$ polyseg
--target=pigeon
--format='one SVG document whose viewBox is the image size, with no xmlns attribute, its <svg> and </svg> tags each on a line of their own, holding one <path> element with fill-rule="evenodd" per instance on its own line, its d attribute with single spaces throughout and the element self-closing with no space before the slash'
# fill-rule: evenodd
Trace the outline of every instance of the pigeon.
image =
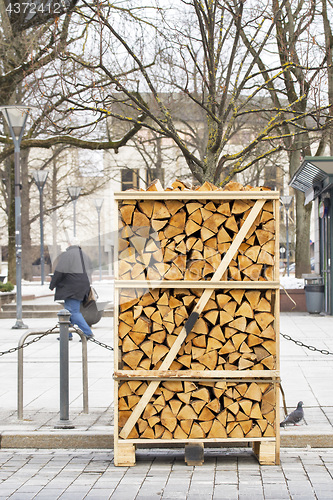
<svg viewBox="0 0 333 500">
<path fill-rule="evenodd" d="M 297 403 L 297 408 L 288 415 L 287 416 L 280 424 L 281 427 L 284 427 L 289 424 L 297 425 L 304 417 L 304 411 L 302 407 L 303 406 L 303 402 L 301 401 Z"/>
</svg>

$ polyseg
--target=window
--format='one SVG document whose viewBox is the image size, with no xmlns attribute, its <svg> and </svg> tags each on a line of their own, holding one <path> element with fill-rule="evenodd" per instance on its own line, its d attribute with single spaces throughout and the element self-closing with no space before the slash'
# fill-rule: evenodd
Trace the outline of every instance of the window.
<svg viewBox="0 0 333 500">
<path fill-rule="evenodd" d="M 139 187 L 139 170 L 137 169 L 127 169 L 127 168 L 121 170 L 121 187 L 122 191 L 124 191 L 130 189 L 135 189 Z"/>
<path fill-rule="evenodd" d="M 160 179 L 162 185 L 164 185 L 164 171 L 161 167 L 161 169 L 153 168 L 148 168 L 146 171 L 146 182 L 148 187 L 152 182 L 158 178 Z"/>
</svg>

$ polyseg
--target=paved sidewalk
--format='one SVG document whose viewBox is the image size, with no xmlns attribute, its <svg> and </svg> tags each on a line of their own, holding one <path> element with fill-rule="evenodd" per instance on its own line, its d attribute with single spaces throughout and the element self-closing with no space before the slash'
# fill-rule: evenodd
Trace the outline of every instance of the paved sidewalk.
<svg viewBox="0 0 333 500">
<path fill-rule="evenodd" d="M 113 439 L 113 351 L 108 350 L 90 341 L 88 343 L 88 374 L 89 392 L 88 396 L 89 414 L 83 413 L 82 377 L 82 346 L 79 335 L 73 332 L 73 341 L 69 342 L 70 376 L 69 396 L 70 400 L 70 419 L 75 426 L 75 430 L 55 430 L 54 426 L 59 422 L 60 396 L 59 379 L 59 333 L 53 333 L 24 349 L 23 376 L 23 399 L 24 403 L 23 420 L 17 419 L 17 353 L 4 355 L 0 359 L 0 377 L 3 382 L 0 387 L 0 447 L 19 447 L 23 445 L 30 447 L 86 447 L 110 447 Z M 0 320 L 1 352 L 18 345 L 19 338 L 28 330 L 12 330 L 13 319 Z M 99 323 L 93 326 L 95 338 L 108 345 L 113 346 L 113 337 L 112 318 L 102 318 Z M 42 332 L 57 325 L 57 317 L 53 319 L 28 319 L 29 331 Z M 86 444 L 79 442 L 84 433 Z M 108 443 L 102 442 L 106 435 Z M 30 336 L 26 341 L 33 340 Z M 49 440 L 42 442 L 49 436 Z"/>
<path fill-rule="evenodd" d="M 230 449 L 222 454 L 216 450 L 207 450 L 205 462 L 202 466 L 188 466 L 184 463 L 183 450 L 146 451 L 137 451 L 137 466 L 130 468 L 114 467 L 112 451 L 90 450 L 32 450 L 0 450 L 0 499 L 21 500 L 84 500 L 162 500 L 284 500 L 288 499 L 301 500 L 331 500 L 333 488 L 333 449 L 308 450 L 282 449 L 280 466 L 261 466 L 249 451 Z"/>
<path fill-rule="evenodd" d="M 294 426 L 281 430 L 281 437 L 282 445 L 293 446 L 292 442 L 295 436 L 298 436 L 298 445 L 327 446 L 333 446 L 333 355 L 324 355 L 317 351 L 313 351 L 298 346 L 280 336 L 281 376 L 282 386 L 285 393 L 288 408 L 295 407 L 298 401 L 304 401 L 305 425 Z M 333 353 L 333 317 L 316 315 L 305 313 L 281 313 L 281 333 L 289 335 L 296 340 L 300 340 L 305 344 Z M 301 438 L 302 434 L 304 438 L 303 443 Z M 288 438 L 289 433 L 292 437 Z"/>
<path fill-rule="evenodd" d="M 17 420 L 17 352 L 0 357 L 0 448 L 28 447 L 33 448 L 111 448 L 113 444 L 113 352 L 88 341 L 89 414 L 82 413 L 82 386 L 81 345 L 78 335 L 74 335 L 74 340 L 69 343 L 70 351 L 70 418 L 76 428 L 72 430 L 57 430 L 53 428 L 59 420 L 59 343 L 56 339 L 56 335 L 52 334 L 24 349 L 24 420 Z M 333 386 L 332 381 L 333 357 L 299 347 L 290 341 L 281 338 L 281 378 L 289 411 L 294 408 L 299 400 L 304 401 L 305 413 L 305 421 L 302 425 L 290 427 L 281 430 L 281 445 L 290 447 L 311 445 L 313 447 L 333 446 Z M 282 313 L 281 318 L 281 331 L 307 344 L 333 352 L 333 318 L 302 313 Z M 0 319 L 0 352 L 17 346 L 19 339 L 27 330 L 12 330 L 15 319 Z M 113 318 L 103 318 L 93 328 L 96 339 L 113 346 Z M 57 319 L 56 313 L 54 319 L 26 319 L 30 330 L 44 331 L 56 325 Z M 52 297 L 42 297 L 34 300 L 53 301 Z"/>
</svg>

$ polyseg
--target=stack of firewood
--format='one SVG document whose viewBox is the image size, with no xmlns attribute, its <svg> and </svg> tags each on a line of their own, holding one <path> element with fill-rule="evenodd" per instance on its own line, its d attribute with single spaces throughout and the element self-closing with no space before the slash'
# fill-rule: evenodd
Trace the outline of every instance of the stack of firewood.
<svg viewBox="0 0 333 500">
<path fill-rule="evenodd" d="M 118 420 L 119 430 L 124 426 L 145 393 L 147 398 L 137 409 L 137 421 L 126 438 L 133 439 L 206 439 L 275 437 L 276 389 L 273 381 L 259 380 L 258 369 L 266 376 L 268 370 L 277 370 L 275 310 L 276 290 L 267 283 L 274 279 L 275 253 L 275 202 L 268 196 L 256 207 L 258 215 L 234 254 L 222 278 L 210 288 L 211 293 L 194 324 L 184 328 L 205 290 L 204 284 L 192 281 L 210 281 L 239 232 L 256 202 L 255 196 L 251 197 L 251 188 L 244 188 L 236 183 L 231 183 L 224 189 L 231 193 L 218 199 L 199 196 L 182 197 L 181 192 L 186 191 L 183 183 L 176 181 L 171 189 L 179 191 L 178 199 L 169 196 L 146 197 L 138 191 L 136 197 L 120 200 L 119 208 L 118 280 L 123 280 L 117 289 L 119 354 L 117 370 L 126 370 L 121 374 L 118 389 Z M 168 380 L 156 373 L 151 376 L 158 379 L 155 392 L 146 392 L 150 382 L 144 378 L 149 371 L 159 369 L 177 339 L 174 358 L 170 357 Z M 206 371 L 234 371 L 235 376 L 225 373 L 227 381 L 218 381 L 220 372 L 210 381 Z M 233 196 L 232 190 L 240 191 L 249 190 L 249 197 Z M 217 190 L 211 184 L 205 183 L 197 192 Z M 135 288 L 125 281 L 141 280 Z M 237 372 L 241 372 L 247 378 L 237 377 Z M 239 236 L 233 246 L 238 246 Z"/>
<path fill-rule="evenodd" d="M 212 295 L 178 353 L 170 368 L 174 370 L 190 369 L 195 370 L 237 370 L 252 369 L 256 370 L 275 369 L 275 357 L 276 353 L 275 332 L 272 325 L 274 318 L 272 307 L 272 290 L 225 289 L 212 291 Z M 166 289 L 160 288 L 143 293 L 141 290 L 127 289 L 120 291 L 119 334 L 119 343 L 123 369 L 158 369 L 202 293 L 200 289 Z"/>
<path fill-rule="evenodd" d="M 260 382 L 232 383 L 223 382 L 163 381 L 160 385 L 131 432 L 127 438 L 168 439 L 236 438 L 246 438 L 275 437 L 275 392 L 273 384 Z M 119 428 L 123 427 L 147 387 L 148 382 L 135 380 L 122 383 L 119 389 Z"/>
<path fill-rule="evenodd" d="M 214 201 L 204 200 L 140 200 L 138 192 L 138 200 L 124 200 L 120 207 L 119 270 L 119 278 L 126 280 L 206 280 L 211 278 L 241 227 L 254 204 L 253 200 Z M 222 280 L 272 280 L 273 274 L 275 241 L 274 240 L 275 222 L 273 216 L 273 202 L 268 200 L 252 226 L 225 274 Z"/>
</svg>

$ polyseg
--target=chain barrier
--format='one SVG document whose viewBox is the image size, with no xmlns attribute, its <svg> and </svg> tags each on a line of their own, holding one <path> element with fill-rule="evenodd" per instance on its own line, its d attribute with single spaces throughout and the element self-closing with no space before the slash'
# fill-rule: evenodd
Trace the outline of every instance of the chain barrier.
<svg viewBox="0 0 333 500">
<path fill-rule="evenodd" d="M 39 337 L 34 337 L 31 341 L 23 343 L 22 345 L 8 349 L 8 350 L 0 352 L 0 357 L 7 354 L 13 353 L 30 345 L 37 342 L 50 333 L 52 333 L 58 326 L 58 325 L 48 330 L 44 333 L 38 336 Z M 302 341 L 296 340 L 286 334 L 280 333 L 280 335 L 287 340 L 294 342 L 298 346 L 306 348 L 313 352 L 315 351 L 325 355 L 333 355 L 333 353 L 325 349 L 319 349 L 313 346 L 304 344 Z M 114 349 L 113 347 L 102 342 L 94 338 L 92 338 L 87 340 L 89 340 L 106 349 L 113 351 Z M 73 330 L 76 330 L 75 326 Z"/>
<path fill-rule="evenodd" d="M 31 341 L 23 343 L 22 345 L 8 349 L 8 350 L 0 352 L 0 357 L 7 354 L 13 353 L 30 345 L 37 342 L 50 333 L 51 333 L 59 326 L 57 325 L 52 328 L 48 330 L 44 333 L 38 336 L 33 338 Z M 309 350 L 313 352 L 319 352 L 324 355 L 333 355 L 333 353 L 325 349 L 319 349 L 313 346 L 306 344 L 299 340 L 295 340 L 290 336 L 281 332 L 280 331 L 280 335 L 287 340 L 293 342 L 297 345 L 301 347 L 307 348 Z M 108 350 L 114 351 L 113 347 L 96 339 L 97 338 L 91 338 L 90 341 Z M 74 326 L 74 330 L 77 331 L 77 330 Z"/>
<path fill-rule="evenodd" d="M 0 351 L 0 357 L 4 355 L 13 353 L 19 351 L 19 350 L 24 348 L 37 342 L 47 335 L 51 333 L 57 328 L 58 328 L 58 324 L 52 328 L 48 330 L 44 333 L 40 335 L 35 337 L 31 340 L 27 342 L 25 342 L 21 345 L 16 347 L 11 348 L 5 351 Z M 92 338 L 91 337 L 90 341 L 95 343 L 108 350 L 114 351 L 113 347 L 97 340 L 98 339 Z M 76 331 L 77 331 L 76 327 L 72 328 Z"/>
<path fill-rule="evenodd" d="M 95 343 L 108 350 L 109 350 L 113 351 L 114 349 L 113 347 L 106 344 L 100 341 L 93 337 L 94 338 L 88 338 L 87 336 L 87 340 L 88 340 Z M 77 332 L 81 332 L 74 326 L 72 326 L 73 330 Z"/>
<path fill-rule="evenodd" d="M 37 342 L 50 333 L 51 333 L 57 328 L 57 324 L 56 326 L 48 330 L 44 333 L 38 336 L 33 338 L 31 341 L 25 342 L 21 345 L 16 347 L 11 348 L 6 351 L 4 351 L 0 352 L 0 357 L 7 354 L 12 353 L 13 353 L 30 345 L 36 342 Z"/>
<path fill-rule="evenodd" d="M 304 344 L 302 341 L 296 340 L 286 334 L 284 334 L 280 332 L 280 335 L 287 340 L 289 340 L 293 342 L 297 345 L 301 347 L 304 347 L 314 352 L 315 351 L 322 353 L 320 354 L 329 355 L 333 355 L 333 353 L 325 349 L 319 349 L 313 346 Z"/>
<path fill-rule="evenodd" d="M 87 339 L 90 341 L 95 343 L 108 350 L 109 350 L 113 351 L 114 349 L 113 347 L 106 344 L 97 340 L 98 339 L 92 338 L 91 339 Z"/>
</svg>

